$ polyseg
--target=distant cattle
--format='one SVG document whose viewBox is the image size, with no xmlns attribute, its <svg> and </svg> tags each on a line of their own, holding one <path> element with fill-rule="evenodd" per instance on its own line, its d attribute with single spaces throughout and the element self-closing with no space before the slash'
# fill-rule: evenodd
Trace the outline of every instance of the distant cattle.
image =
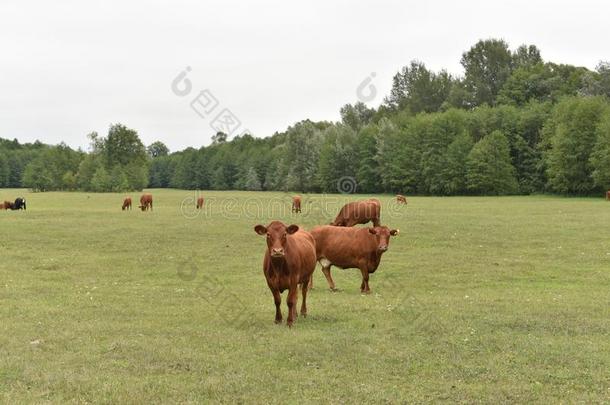
<svg viewBox="0 0 610 405">
<path fill-rule="evenodd" d="M 301 197 L 299 196 L 293 196 L 292 199 L 292 207 L 291 211 L 294 213 L 301 213 Z"/>
<path fill-rule="evenodd" d="M 15 200 L 15 201 L 10 207 L 11 210 L 26 210 L 26 200 L 20 197 Z"/>
<path fill-rule="evenodd" d="M 151 212 L 153 209 L 153 198 L 151 194 L 143 194 L 140 199 L 140 204 L 139 208 L 143 211 L 147 211 L 150 207 Z"/>
<path fill-rule="evenodd" d="M 8 201 L 4 201 L 3 206 L 5 210 L 7 210 L 12 209 L 12 208 L 14 204 L 13 202 Z"/>
<path fill-rule="evenodd" d="M 298 315 L 296 309 L 298 293 L 298 284 L 301 284 L 302 297 L 301 314 L 304 318 L 307 313 L 306 301 L 308 285 L 316 266 L 316 256 L 315 241 L 310 233 L 299 229 L 297 225 L 287 226 L 279 221 L 273 221 L 268 226 L 258 225 L 254 228 L 256 233 L 260 235 L 266 235 L 267 248 L 264 256 L 263 269 L 267 284 L 273 295 L 276 308 L 275 323 L 282 323 L 281 302 L 281 292 L 289 290 L 287 298 L 288 312 L 287 324 L 290 328 Z"/>
<path fill-rule="evenodd" d="M 131 197 L 126 197 L 123 202 L 122 208 L 123 212 L 125 210 L 131 210 L 132 206 L 132 201 Z"/>
<path fill-rule="evenodd" d="M 204 204 L 204 198 L 202 197 L 200 197 L 197 199 L 197 203 L 196 208 L 198 209 L 202 209 Z"/>
<path fill-rule="evenodd" d="M 399 204 L 401 203 L 406 205 L 407 204 L 407 200 L 405 196 L 401 195 L 396 195 L 396 199 Z"/>
<path fill-rule="evenodd" d="M 374 226 L 376 227 L 380 226 L 380 217 L 381 205 L 378 199 L 371 199 L 363 201 L 351 202 L 343 206 L 334 221 L 330 225 L 347 227 L 351 227 L 357 224 L 364 224 L 372 221 Z"/>
<path fill-rule="evenodd" d="M 609 189 L 606 193 L 606 200 L 610 200 L 610 191 Z"/>
<path fill-rule="evenodd" d="M 361 228 L 338 227 L 334 226 L 320 226 L 312 229 L 311 233 L 316 243 L 316 257 L 322 266 L 322 270 L 327 280 L 331 290 L 335 290 L 335 284 L 331 276 L 330 269 L 332 265 L 345 269 L 350 268 L 359 268 L 362 275 L 361 293 L 370 293 L 369 283 L 369 275 L 375 272 L 379 266 L 382 254 L 388 250 L 390 237 L 398 234 L 399 230 L 391 230 L 385 226 Z"/>
</svg>

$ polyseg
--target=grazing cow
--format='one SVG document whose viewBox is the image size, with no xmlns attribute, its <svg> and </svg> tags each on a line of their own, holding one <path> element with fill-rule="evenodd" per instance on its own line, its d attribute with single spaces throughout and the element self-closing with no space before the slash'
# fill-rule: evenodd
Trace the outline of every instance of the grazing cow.
<svg viewBox="0 0 610 405">
<path fill-rule="evenodd" d="M 407 200 L 405 196 L 401 195 L 396 195 L 396 199 L 399 204 L 401 203 L 406 205 L 407 204 Z"/>
<path fill-rule="evenodd" d="M 335 290 L 335 284 L 331 276 L 330 269 L 332 265 L 345 269 L 350 268 L 356 268 L 360 269 L 362 276 L 361 293 L 370 293 L 369 282 L 369 274 L 374 273 L 379 266 L 382 254 L 388 250 L 390 237 L 398 234 L 399 230 L 391 230 L 385 226 L 361 228 L 357 227 L 351 228 L 347 227 L 319 226 L 312 229 L 311 233 L 316 242 L 316 255 L 331 290 Z"/>
<path fill-rule="evenodd" d="M 20 197 L 18 198 L 17 198 L 10 208 L 12 209 L 10 210 L 26 210 L 26 200 Z"/>
<path fill-rule="evenodd" d="M 281 304 L 281 293 L 288 289 L 287 303 L 288 309 L 287 325 L 291 327 L 297 315 L 296 309 L 298 294 L 298 284 L 301 284 L 302 296 L 301 314 L 304 318 L 307 313 L 306 301 L 308 285 L 316 266 L 316 256 L 315 241 L 310 233 L 300 229 L 297 225 L 287 226 L 279 221 L 273 221 L 266 227 L 262 225 L 255 226 L 255 232 L 260 235 L 266 235 L 267 247 L 264 258 L 263 269 L 268 286 L 274 297 L 276 309 L 275 323 L 282 323 Z"/>
<path fill-rule="evenodd" d="M 5 202 L 1 205 L 3 205 L 3 209 L 7 210 L 12 209 L 13 205 L 13 203 L 9 201 L 3 201 Z"/>
<path fill-rule="evenodd" d="M 143 211 L 147 211 L 149 207 L 152 212 L 153 208 L 153 198 L 151 194 L 143 194 L 140 199 L 140 204 L 139 208 Z"/>
<path fill-rule="evenodd" d="M 380 217 L 381 205 L 378 199 L 371 199 L 363 201 L 351 202 L 343 206 L 334 221 L 330 225 L 336 226 L 351 227 L 357 224 L 365 224 L 372 220 L 374 226 L 376 227 L 380 226 Z"/>
<path fill-rule="evenodd" d="M 292 199 L 292 207 L 291 212 L 296 213 L 301 213 L 301 197 L 299 196 L 293 196 Z"/>
<path fill-rule="evenodd" d="M 131 197 L 126 197 L 123 202 L 122 209 L 123 211 L 128 209 L 129 210 L 133 209 L 132 208 L 132 201 Z"/>
<path fill-rule="evenodd" d="M 203 207 L 204 202 L 204 198 L 202 197 L 198 197 L 197 202 L 196 208 L 198 209 L 202 209 Z"/>
</svg>

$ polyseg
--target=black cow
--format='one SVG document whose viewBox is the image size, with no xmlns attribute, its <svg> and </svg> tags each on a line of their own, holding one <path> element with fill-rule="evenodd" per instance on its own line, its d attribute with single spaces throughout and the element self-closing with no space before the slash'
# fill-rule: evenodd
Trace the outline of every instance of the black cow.
<svg viewBox="0 0 610 405">
<path fill-rule="evenodd" d="M 22 210 L 20 209 L 26 210 L 26 200 L 20 197 L 16 199 L 12 207 L 10 208 L 13 210 Z"/>
</svg>

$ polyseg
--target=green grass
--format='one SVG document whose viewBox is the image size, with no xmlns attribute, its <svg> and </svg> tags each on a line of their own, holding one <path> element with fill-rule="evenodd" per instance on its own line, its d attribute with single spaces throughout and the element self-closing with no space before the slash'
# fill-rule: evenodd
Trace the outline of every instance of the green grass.
<svg viewBox="0 0 610 405">
<path fill-rule="evenodd" d="M 49 402 L 166 403 L 170 402 L 285 403 L 309 402 L 360 403 L 482 402 L 487 403 L 610 402 L 610 203 L 600 199 L 560 198 L 543 196 L 491 198 L 410 198 L 408 207 L 396 207 L 389 196 L 382 196 L 382 222 L 401 229 L 371 280 L 372 295 L 360 295 L 360 271 L 332 269 L 339 292 L 329 293 L 322 272 L 316 269 L 314 290 L 308 296 L 309 317 L 298 319 L 294 328 L 274 325 L 274 303 L 261 271 L 265 239 L 255 234 L 253 225 L 276 219 L 309 227 L 329 222 L 341 203 L 364 196 L 305 195 L 302 216 L 289 213 L 289 195 L 277 193 L 205 192 L 207 210 L 194 217 L 192 208 L 181 213 L 181 201 L 194 204 L 194 192 L 173 190 L 154 190 L 154 213 L 121 212 L 122 194 L 28 193 L 22 190 L 0 190 L 0 200 L 27 197 L 28 212 L 0 212 L 0 403 Z"/>
</svg>

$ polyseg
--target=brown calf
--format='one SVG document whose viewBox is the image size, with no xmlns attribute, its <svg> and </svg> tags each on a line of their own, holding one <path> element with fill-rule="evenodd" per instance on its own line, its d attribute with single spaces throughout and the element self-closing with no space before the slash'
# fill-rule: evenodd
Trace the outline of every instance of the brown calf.
<svg viewBox="0 0 610 405">
<path fill-rule="evenodd" d="M 132 201 L 131 197 L 126 197 L 123 202 L 122 209 L 123 211 L 127 209 L 130 210 L 131 210 L 132 206 Z"/>
<path fill-rule="evenodd" d="M 391 230 L 385 226 L 365 228 L 353 227 L 318 226 L 312 229 L 311 233 L 316 243 L 316 255 L 331 290 L 335 290 L 335 284 L 331 276 L 330 269 L 332 265 L 345 269 L 350 268 L 359 268 L 362 274 L 361 293 L 370 293 L 369 282 L 369 275 L 375 272 L 379 266 L 382 254 L 388 250 L 390 237 L 398 234 L 399 230 Z"/>
<path fill-rule="evenodd" d="M 294 213 L 301 213 L 301 197 L 299 196 L 293 196 L 292 201 L 292 210 L 290 210 Z"/>
<path fill-rule="evenodd" d="M 401 195 L 396 195 L 396 199 L 399 204 L 401 203 L 406 205 L 407 204 L 407 200 L 405 196 Z"/>
<path fill-rule="evenodd" d="M 364 224 L 372 221 L 374 226 L 376 227 L 380 226 L 380 217 L 381 205 L 378 199 L 369 199 L 369 200 L 353 202 L 347 204 L 343 206 L 334 221 L 330 225 L 336 226 L 351 227 L 357 224 Z"/>
<path fill-rule="evenodd" d="M 202 209 L 204 204 L 204 199 L 203 197 L 199 197 L 197 200 L 196 207 L 198 209 Z"/>
<path fill-rule="evenodd" d="M 297 225 L 287 226 L 279 221 L 273 221 L 266 227 L 262 225 L 255 226 L 255 232 L 260 235 L 266 235 L 267 248 L 264 255 L 263 270 L 268 286 L 273 295 L 276 308 L 275 322 L 279 324 L 282 320 L 281 306 L 281 293 L 288 289 L 287 303 L 288 309 L 287 325 L 291 327 L 297 316 L 296 308 L 298 297 L 298 284 L 301 284 L 302 296 L 301 314 L 304 318 L 307 313 L 306 301 L 308 285 L 316 266 L 316 256 L 315 241 L 310 233 L 299 229 Z"/>
<path fill-rule="evenodd" d="M 147 211 L 149 207 L 152 212 L 153 208 L 153 199 L 151 194 L 143 194 L 140 199 L 140 204 L 139 208 L 143 211 Z"/>
</svg>

